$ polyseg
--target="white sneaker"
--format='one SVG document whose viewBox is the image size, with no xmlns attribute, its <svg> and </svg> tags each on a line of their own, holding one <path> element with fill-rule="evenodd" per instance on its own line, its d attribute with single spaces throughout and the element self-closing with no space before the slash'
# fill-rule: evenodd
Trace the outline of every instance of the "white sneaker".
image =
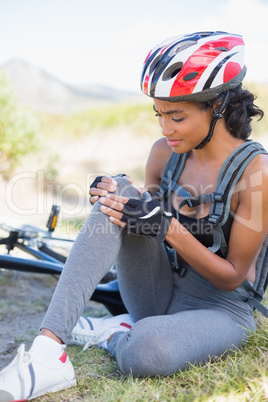
<svg viewBox="0 0 268 402">
<path fill-rule="evenodd" d="M 32 399 L 47 393 L 59 391 L 76 385 L 75 373 L 72 365 L 65 351 L 64 350 L 60 359 L 46 359 L 38 354 L 33 352 L 25 352 L 25 347 L 23 343 L 18 350 L 18 354 L 10 364 L 0 372 L 0 401 L 3 402 L 19 400 L 24 401 Z"/>
<path fill-rule="evenodd" d="M 116 332 L 124 332 L 130 330 L 134 322 L 128 313 L 116 316 L 98 318 L 84 317 L 80 317 L 77 323 L 72 332 L 72 340 L 69 345 L 85 345 L 83 349 L 84 350 L 91 346 L 100 344 L 107 340 L 110 336 Z"/>
</svg>

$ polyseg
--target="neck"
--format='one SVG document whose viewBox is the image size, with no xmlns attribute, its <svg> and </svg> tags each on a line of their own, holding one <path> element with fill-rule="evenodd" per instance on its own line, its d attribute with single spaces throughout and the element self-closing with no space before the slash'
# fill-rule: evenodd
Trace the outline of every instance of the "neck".
<svg viewBox="0 0 268 402">
<path fill-rule="evenodd" d="M 236 138 L 231 135 L 225 128 L 225 127 L 217 122 L 217 128 L 215 128 L 214 134 L 209 142 L 201 149 L 193 149 L 191 152 L 191 156 L 197 164 L 202 165 L 206 164 L 215 165 L 221 165 L 234 149 L 235 149 L 245 141 Z"/>
</svg>

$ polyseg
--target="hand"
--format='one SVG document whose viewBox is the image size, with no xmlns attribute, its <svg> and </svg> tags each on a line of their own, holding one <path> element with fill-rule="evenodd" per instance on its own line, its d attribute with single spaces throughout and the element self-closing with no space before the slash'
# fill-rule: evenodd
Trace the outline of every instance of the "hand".
<svg viewBox="0 0 268 402">
<path fill-rule="evenodd" d="M 97 176 L 90 186 L 89 195 L 90 193 L 90 202 L 92 205 L 98 200 L 100 196 L 105 196 L 109 193 L 112 193 L 116 191 L 117 185 L 118 184 L 115 178 L 118 176 L 113 177 L 103 176 Z M 132 181 L 130 177 L 126 175 L 117 175 L 120 176 L 125 176 L 126 179 L 131 183 L 132 183 Z"/>
<path fill-rule="evenodd" d="M 122 227 L 125 227 L 132 234 L 151 237 L 156 237 L 159 242 L 164 241 L 172 219 L 172 213 L 164 210 L 163 205 L 158 198 L 148 191 L 142 195 L 142 199 L 128 198 L 109 194 L 106 198 L 101 198 L 100 202 L 108 206 L 109 208 L 102 206 L 100 210 L 110 216 L 110 220 Z"/>
</svg>

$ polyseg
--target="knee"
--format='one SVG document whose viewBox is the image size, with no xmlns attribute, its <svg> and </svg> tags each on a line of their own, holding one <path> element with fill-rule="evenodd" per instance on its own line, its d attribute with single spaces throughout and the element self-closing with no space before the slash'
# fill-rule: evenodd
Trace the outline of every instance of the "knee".
<svg viewBox="0 0 268 402">
<path fill-rule="evenodd" d="M 121 371 L 126 375 L 131 374 L 135 377 L 151 377 L 159 375 L 166 376 L 172 374 L 176 371 L 172 363 L 172 357 L 169 349 L 163 340 L 159 338 L 156 329 L 147 330 L 144 327 L 141 332 L 139 329 L 135 328 L 139 323 L 137 323 L 132 330 L 118 341 L 116 357 Z"/>
<path fill-rule="evenodd" d="M 125 176 L 121 177 L 122 176 L 115 176 L 114 178 L 117 182 L 118 183 L 115 194 L 126 197 L 137 197 L 139 198 L 140 196 L 138 192 L 135 188 L 128 180 Z"/>
<path fill-rule="evenodd" d="M 123 176 L 124 177 L 118 176 L 114 176 L 114 177 L 117 182 L 116 191 L 110 194 L 115 194 L 120 196 L 129 197 L 136 197 L 136 198 L 140 197 L 139 193 L 138 192 L 132 184 Z M 91 212 L 99 212 L 99 210 L 102 204 L 101 204 L 99 200 L 97 200 L 94 204 Z"/>
</svg>

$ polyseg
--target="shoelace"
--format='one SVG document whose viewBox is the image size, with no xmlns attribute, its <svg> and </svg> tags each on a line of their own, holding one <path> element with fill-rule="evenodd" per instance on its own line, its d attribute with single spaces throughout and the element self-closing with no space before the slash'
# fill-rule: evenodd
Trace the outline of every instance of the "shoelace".
<svg viewBox="0 0 268 402">
<path fill-rule="evenodd" d="M 89 345 L 90 343 L 96 339 L 96 332 L 93 330 L 85 329 L 81 327 L 80 323 L 79 323 L 75 331 L 75 334 L 73 334 L 73 339 L 81 344 L 85 344 L 84 343 Z"/>
<path fill-rule="evenodd" d="M 79 328 L 76 328 L 76 331 L 73 339 L 81 344 L 85 344 L 82 350 L 84 351 L 94 344 L 96 344 L 102 342 L 103 340 L 96 332 L 95 330 L 91 329 L 83 329 L 79 323 Z"/>
<path fill-rule="evenodd" d="M 115 327 L 112 327 L 103 332 L 102 336 L 94 337 L 92 335 L 91 340 L 91 341 L 86 342 L 84 348 L 83 346 L 83 351 L 87 350 L 93 344 L 100 344 L 107 340 L 115 331 L 113 331 L 113 328 Z M 94 342 L 93 340 L 94 338 Z"/>
<path fill-rule="evenodd" d="M 84 351 L 90 347 L 95 341 L 96 340 L 96 336 L 92 336 L 87 334 L 76 333 L 74 337 L 75 341 L 76 341 L 81 344 L 85 344 L 82 350 Z M 90 341 L 89 339 L 90 337 Z"/>
<path fill-rule="evenodd" d="M 25 346 L 23 343 L 19 348 L 16 356 L 10 364 L 3 370 L 1 374 L 3 374 L 7 375 L 17 363 L 18 361 L 18 369 L 20 377 L 23 381 L 24 376 L 23 371 L 23 367 L 24 357 L 26 354 L 25 350 Z"/>
<path fill-rule="evenodd" d="M 23 366 L 25 351 L 25 345 L 23 344 L 19 347 L 18 351 L 18 355 L 19 363 L 18 361 L 19 365 L 18 363 L 19 369 L 19 374 L 22 381 L 24 380 L 24 373 Z"/>
<path fill-rule="evenodd" d="M 12 370 L 14 366 L 18 365 L 18 370 L 19 376 L 21 380 L 21 391 L 22 399 L 24 396 L 25 386 L 24 382 L 25 372 L 24 374 L 25 363 L 29 362 L 31 357 L 29 353 L 25 351 L 25 346 L 23 343 L 18 349 L 17 355 L 13 360 L 2 372 L 8 380 L 8 375 L 11 370 Z"/>
<path fill-rule="evenodd" d="M 75 341 L 79 342 L 80 344 L 84 344 L 84 343 L 88 342 L 88 338 L 94 338 L 94 335 L 93 337 L 87 334 L 76 333 L 73 337 Z"/>
<path fill-rule="evenodd" d="M 31 357 L 30 358 L 30 354 L 27 352 L 25 352 L 25 345 L 23 344 L 19 347 L 18 352 L 18 357 L 17 355 L 18 361 L 18 367 L 19 375 L 22 381 L 23 382 L 25 374 L 24 372 L 25 364 L 29 362 Z M 15 361 L 14 362 L 15 364 Z"/>
<path fill-rule="evenodd" d="M 91 340 L 86 341 L 86 342 L 82 350 L 84 351 L 88 349 L 91 346 L 95 344 L 99 344 L 101 343 L 109 337 L 109 335 L 107 335 L 111 332 L 107 330 L 108 331 L 105 331 L 102 337 L 98 336 L 100 337 L 95 336 L 91 336 Z M 83 344 L 85 342 L 84 340 Z M 87 337 L 88 339 L 88 336 Z"/>
<path fill-rule="evenodd" d="M 91 342 L 87 342 L 87 344 L 86 342 L 83 348 L 82 351 L 86 351 L 92 344 Z"/>
</svg>

